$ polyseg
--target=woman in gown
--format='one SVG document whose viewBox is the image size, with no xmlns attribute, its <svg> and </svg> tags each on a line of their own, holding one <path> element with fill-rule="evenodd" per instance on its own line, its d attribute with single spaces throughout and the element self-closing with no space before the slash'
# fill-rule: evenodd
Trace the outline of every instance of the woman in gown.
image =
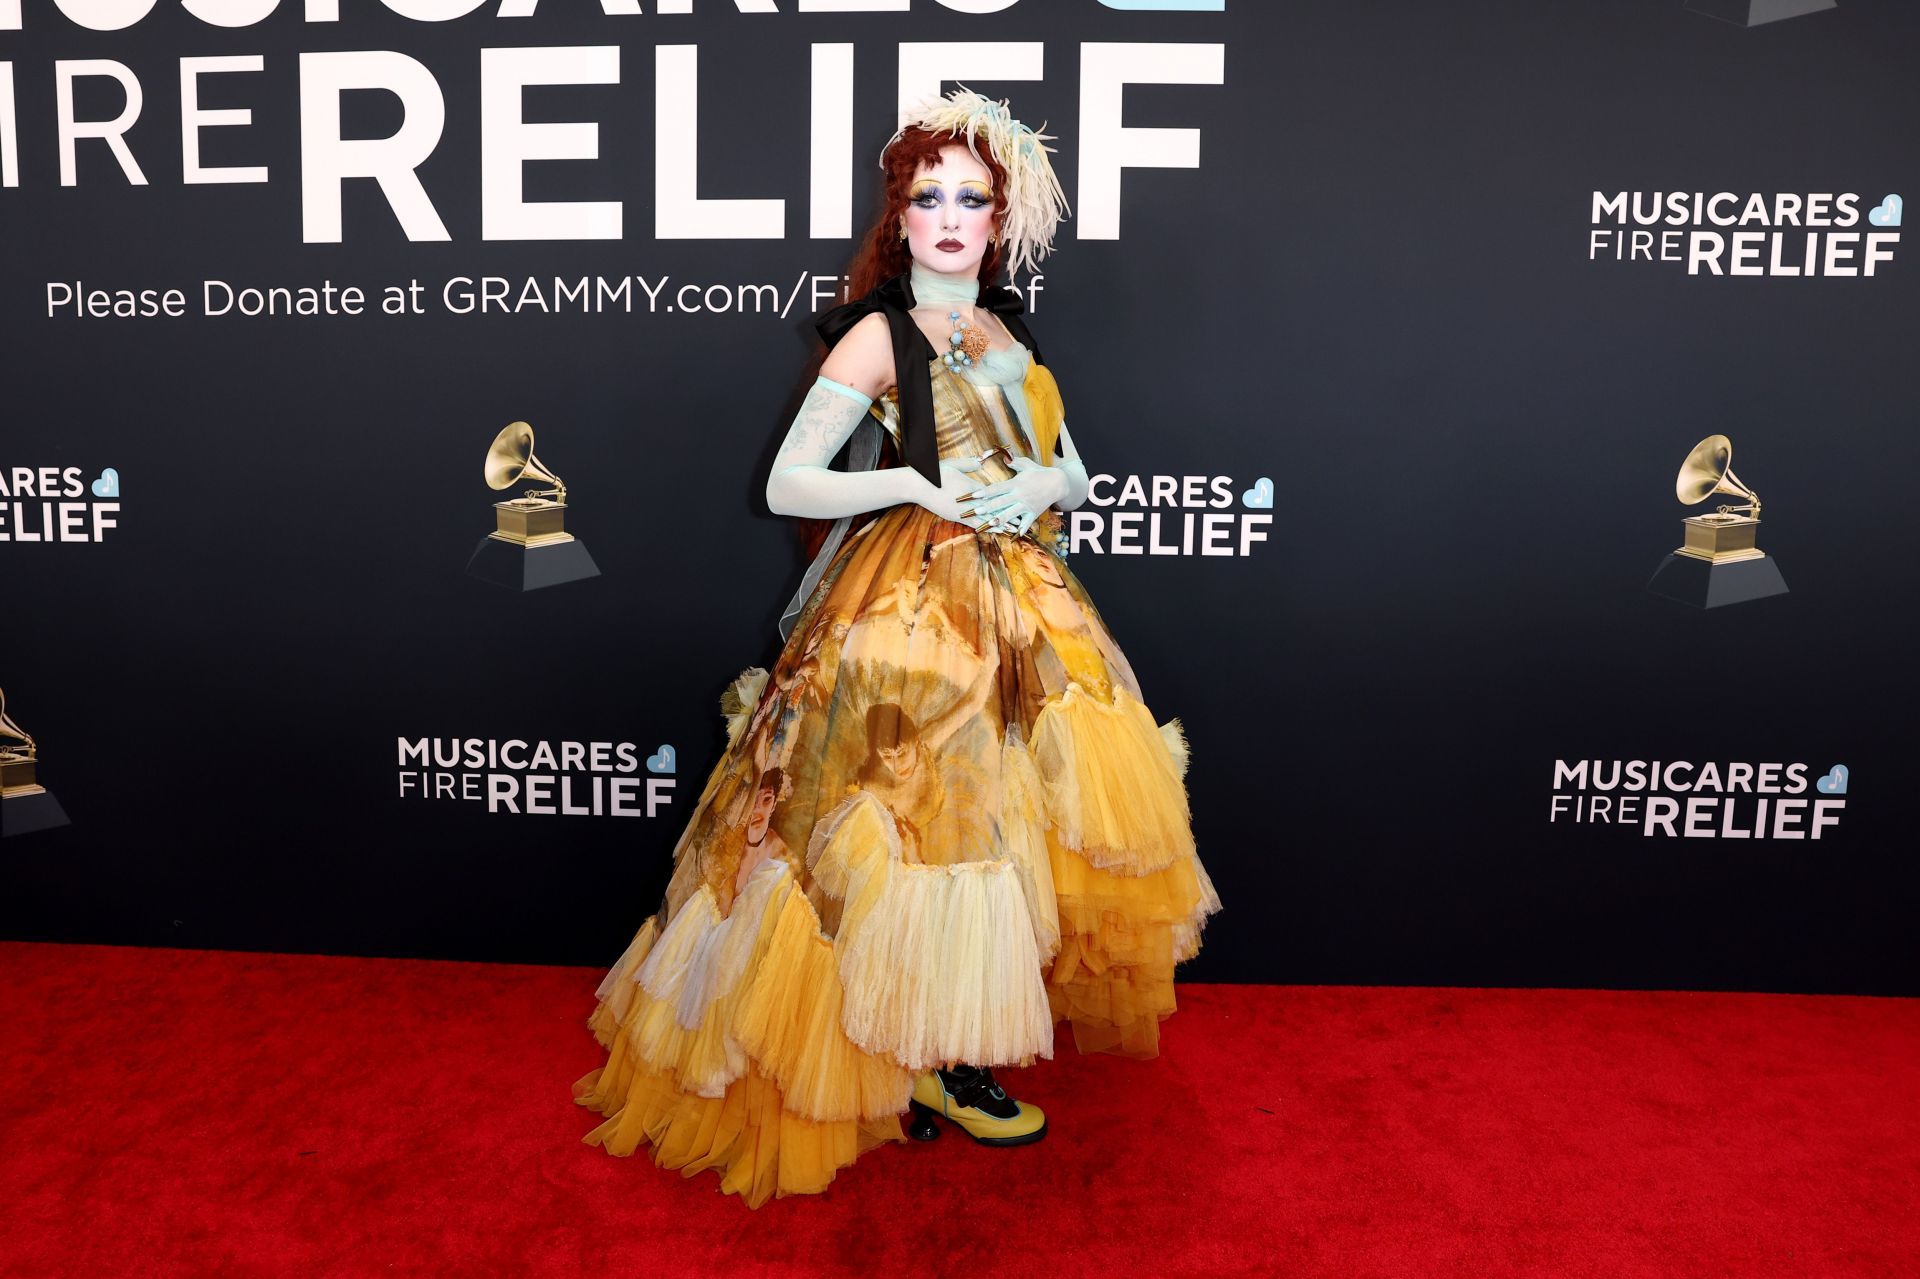
<svg viewBox="0 0 1920 1279">
<path fill-rule="evenodd" d="M 1078 1050 L 1155 1056 L 1160 1022 L 1174 1010 L 1173 966 L 1197 953 L 1202 924 L 1221 905 L 1194 850 L 1184 785 L 1186 750 L 1176 721 L 1157 726 L 1120 651 L 1065 562 L 1061 511 L 1084 501 L 1087 477 L 1065 428 L 1062 400 L 1008 289 L 980 282 L 1045 255 L 1063 204 L 1042 139 L 997 104 L 963 90 L 925 103 L 884 148 L 885 207 L 854 266 L 852 300 L 818 321 L 831 350 L 774 463 L 767 496 L 775 512 L 837 521 L 795 600 L 790 635 L 771 672 L 748 670 L 722 698 L 729 740 L 677 845 L 666 897 L 600 985 L 589 1026 L 608 1059 L 574 1084 L 575 1100 L 605 1117 L 583 1140 L 623 1156 L 650 1142 L 656 1163 L 689 1176 L 709 1168 L 754 1208 L 776 1195 L 822 1192 L 840 1169 L 879 1143 L 937 1136 L 936 1115 L 989 1145 L 1024 1144 L 1045 1135 L 1045 1115 L 997 1085 L 991 1069 L 1052 1056 L 1055 1022 L 1070 1022 Z M 828 467 L 851 435 L 850 470 Z M 870 469 L 878 443 L 900 464 Z"/>
</svg>

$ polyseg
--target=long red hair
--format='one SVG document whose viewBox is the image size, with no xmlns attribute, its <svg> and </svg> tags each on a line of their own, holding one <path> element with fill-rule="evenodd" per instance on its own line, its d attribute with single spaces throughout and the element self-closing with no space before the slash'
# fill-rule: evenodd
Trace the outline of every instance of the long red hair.
<svg viewBox="0 0 1920 1279">
<path fill-rule="evenodd" d="M 846 289 L 839 301 L 861 298 L 889 279 L 910 269 L 911 253 L 900 231 L 911 187 L 922 171 L 937 165 L 944 147 L 967 144 L 962 136 L 909 127 L 886 148 L 878 210 L 848 268 Z M 983 287 L 995 280 L 1005 264 L 1005 245 L 998 235 L 1005 213 L 1006 172 L 988 147 L 981 146 L 978 157 L 988 170 L 995 195 L 994 218 L 996 237 L 989 244 L 979 266 L 978 276 Z M 804 556 L 810 562 L 827 536 L 832 521 L 797 519 Z M 889 439 L 883 442 L 877 469 L 900 465 L 897 451 Z M 822 351 L 812 367 L 815 376 L 826 355 Z"/>
</svg>

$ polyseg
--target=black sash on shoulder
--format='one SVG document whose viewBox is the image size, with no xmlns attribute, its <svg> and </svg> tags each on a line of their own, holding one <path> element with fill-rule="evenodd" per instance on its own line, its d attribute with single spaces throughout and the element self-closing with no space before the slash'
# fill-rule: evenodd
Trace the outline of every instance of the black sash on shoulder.
<svg viewBox="0 0 1920 1279">
<path fill-rule="evenodd" d="M 937 438 L 932 399 L 930 363 L 937 354 L 909 314 L 915 304 L 908 271 L 886 280 L 867 295 L 829 309 L 814 324 L 830 350 L 860 320 L 876 310 L 886 315 L 892 338 L 902 433 L 903 460 L 936 487 L 940 484 Z M 1002 285 L 982 286 L 975 304 L 993 311 L 1016 339 L 1026 346 L 1035 363 L 1045 363 L 1023 320 L 1023 302 L 1019 294 Z"/>
<path fill-rule="evenodd" d="M 814 323 L 830 350 L 860 320 L 876 310 L 887 316 L 893 343 L 905 461 L 936 487 L 941 486 L 936 428 L 932 400 L 930 363 L 937 355 L 909 314 L 915 304 L 907 272 L 894 276 L 863 297 L 831 308 Z M 852 517 L 840 517 L 834 523 L 777 622 L 782 644 L 788 641 L 798 617 L 844 541 Z M 1039 363 L 1040 353 L 1021 317 L 1023 302 L 1015 291 L 998 285 L 982 287 L 975 304 L 992 310 Z M 870 470 L 877 462 L 882 431 L 871 415 L 864 415 L 851 436 L 847 466 L 852 471 Z"/>
</svg>

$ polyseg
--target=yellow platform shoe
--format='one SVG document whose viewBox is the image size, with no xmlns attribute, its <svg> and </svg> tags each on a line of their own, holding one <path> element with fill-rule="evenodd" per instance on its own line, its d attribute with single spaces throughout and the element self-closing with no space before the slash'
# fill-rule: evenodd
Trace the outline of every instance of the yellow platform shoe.
<svg viewBox="0 0 1920 1279">
<path fill-rule="evenodd" d="M 994 1080 L 990 1069 L 960 1065 L 945 1071 L 929 1071 L 916 1079 L 911 1095 L 909 1135 L 917 1141 L 934 1140 L 940 1133 L 933 1120 L 936 1115 L 943 1117 L 983 1145 L 1008 1146 L 1040 1141 L 1046 1134 L 1046 1117 L 1038 1107 L 1010 1098 Z"/>
</svg>

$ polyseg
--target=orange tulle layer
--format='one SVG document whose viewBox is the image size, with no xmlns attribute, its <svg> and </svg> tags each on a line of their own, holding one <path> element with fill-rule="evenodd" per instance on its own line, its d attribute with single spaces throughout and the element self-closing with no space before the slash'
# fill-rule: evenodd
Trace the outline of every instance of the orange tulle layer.
<svg viewBox="0 0 1920 1279">
<path fill-rule="evenodd" d="M 721 1187 L 756 1208 L 774 1196 L 821 1192 L 857 1155 L 886 1141 L 905 1140 L 898 1121 L 912 1083 L 907 1072 L 848 1043 L 838 1024 L 840 992 L 830 941 L 820 934 L 812 908 L 783 865 L 771 864 L 758 871 L 725 919 L 712 910 L 710 896 L 696 897 L 664 931 L 649 917 L 608 979 L 588 1026 L 609 1055 L 606 1064 L 575 1081 L 575 1101 L 606 1118 L 582 1139 L 623 1157 L 648 1142 L 656 1164 L 690 1175 L 711 1169 L 721 1176 Z"/>
<path fill-rule="evenodd" d="M 1052 1055 L 1055 1023 L 1069 1021 L 1077 1049 L 1148 1058 L 1158 1053 L 1160 1023 L 1175 1010 L 1174 966 L 1198 951 L 1201 927 L 1221 903 L 1193 849 L 1184 788 L 1185 745 L 1176 725 L 1155 726 L 1143 706 L 1123 694 L 1106 704 L 1075 688 L 1042 712 L 1033 753 L 1012 733 L 1004 743 L 1000 858 L 950 864 L 906 863 L 892 813 L 870 793 L 856 792 L 815 825 L 803 866 L 768 859 L 725 906 L 705 881 L 685 894 L 667 922 L 650 916 L 601 985 L 589 1026 L 609 1059 L 574 1084 L 575 1100 L 605 1117 L 583 1140 L 624 1157 L 646 1142 L 660 1167 L 719 1174 L 721 1187 L 755 1208 L 775 1196 L 820 1192 L 864 1151 L 905 1137 L 899 1124 L 916 1074 L 940 1064 L 1010 1065 Z"/>
<path fill-rule="evenodd" d="M 620 1157 L 633 1154 L 643 1141 L 651 1145 L 654 1163 L 689 1177 L 708 1169 L 720 1173 L 722 1191 L 737 1194 L 753 1208 L 777 1196 L 823 1192 L 838 1172 L 864 1152 L 888 1141 L 905 1141 L 897 1115 L 868 1121 L 818 1122 L 797 1116 L 783 1106 L 780 1089 L 752 1066 L 717 1099 L 680 1092 L 666 1075 L 638 1064 L 622 1037 L 615 1035 L 607 1064 L 585 1075 L 573 1085 L 576 1101 L 609 1117 L 582 1139 Z"/>
<path fill-rule="evenodd" d="M 1071 1022 L 1076 1049 L 1145 1059 L 1158 1053 L 1159 1023 L 1175 1011 L 1174 966 L 1197 951 L 1201 924 L 1220 902 L 1198 859 L 1188 855 L 1157 871 L 1136 876 L 1100 869 L 1048 836 L 1061 941 L 1046 981 L 1053 1018 Z"/>
</svg>

